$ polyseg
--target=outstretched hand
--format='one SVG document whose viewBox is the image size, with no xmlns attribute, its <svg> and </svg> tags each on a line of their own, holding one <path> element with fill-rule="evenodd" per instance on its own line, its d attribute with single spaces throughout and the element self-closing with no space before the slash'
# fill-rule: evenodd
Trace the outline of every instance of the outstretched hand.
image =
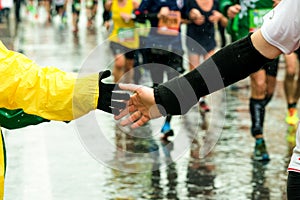
<svg viewBox="0 0 300 200">
<path fill-rule="evenodd" d="M 111 113 L 115 115 L 119 115 L 122 110 L 126 107 L 126 101 L 128 101 L 130 97 L 129 94 L 117 90 L 120 90 L 118 84 L 104 83 L 102 81 L 103 79 L 108 78 L 111 74 L 112 73 L 108 70 L 104 70 L 106 71 L 101 71 L 99 74 L 99 93 L 97 109 L 99 109 L 106 112 Z"/>
<path fill-rule="evenodd" d="M 162 116 L 155 102 L 154 93 L 153 89 L 145 86 L 143 86 L 132 84 L 119 84 L 120 89 L 129 91 L 134 93 L 132 94 L 130 98 L 127 109 L 124 109 L 120 114 L 120 115 L 115 116 L 115 119 L 118 120 L 124 117 L 126 119 L 122 119 L 121 123 L 119 123 L 123 126 L 125 126 L 131 124 L 131 128 L 137 128 L 143 125 L 151 119 L 157 118 Z M 125 117 L 127 114 L 131 114 L 127 117 Z"/>
</svg>

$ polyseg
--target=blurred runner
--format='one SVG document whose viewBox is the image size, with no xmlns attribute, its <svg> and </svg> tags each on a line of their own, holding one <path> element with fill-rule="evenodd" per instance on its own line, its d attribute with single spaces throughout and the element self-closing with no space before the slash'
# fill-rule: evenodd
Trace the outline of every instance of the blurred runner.
<svg viewBox="0 0 300 200">
<path fill-rule="evenodd" d="M 73 32 L 74 33 L 76 34 L 78 31 L 79 30 L 78 27 L 79 20 L 81 7 L 81 0 L 73 0 L 72 3 L 72 22 L 73 28 L 72 26 Z"/>
<path fill-rule="evenodd" d="M 297 126 L 299 119 L 297 108 L 297 103 L 299 99 L 300 95 L 300 77 L 299 62 L 300 50 L 298 49 L 293 53 L 288 55 L 284 55 L 285 60 L 286 64 L 286 71 L 284 83 L 284 89 L 286 97 L 287 103 L 287 112 L 285 120 L 287 124 L 294 126 Z"/>
<path fill-rule="evenodd" d="M 87 28 L 90 29 L 94 28 L 95 18 L 97 14 L 98 4 L 98 0 L 86 0 L 86 7 L 87 23 Z"/>
<path fill-rule="evenodd" d="M 138 8 L 139 4 L 136 0 L 113 0 L 105 2 L 105 9 L 107 12 L 111 12 L 112 16 L 113 25 L 113 29 L 109 37 L 110 43 L 110 47 L 113 53 L 114 57 L 114 66 L 113 71 L 114 79 L 115 83 L 120 81 L 128 83 L 133 83 L 134 77 L 134 69 L 133 71 L 134 63 L 134 50 L 139 47 L 139 37 L 135 29 L 135 25 L 132 14 L 134 10 Z"/>
</svg>

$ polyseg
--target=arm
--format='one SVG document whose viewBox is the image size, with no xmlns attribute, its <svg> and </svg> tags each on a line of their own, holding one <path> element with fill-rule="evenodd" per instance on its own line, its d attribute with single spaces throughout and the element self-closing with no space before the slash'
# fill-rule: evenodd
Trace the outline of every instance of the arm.
<svg viewBox="0 0 300 200">
<path fill-rule="evenodd" d="M 22 108 L 26 113 L 36 115 L 50 120 L 67 121 L 77 118 L 97 108 L 109 112 L 111 111 L 109 106 L 111 99 L 114 84 L 102 84 L 101 79 L 107 77 L 107 73 L 100 76 L 100 80 L 98 74 L 95 74 L 83 77 L 78 77 L 78 74 L 68 73 L 53 67 L 48 67 L 42 68 L 26 57 L 19 53 L 7 50 L 5 46 L 0 41 L 0 62 L 1 64 L 0 71 L 2 79 L 0 86 L 0 107 L 4 107 L 12 110 Z"/>
<path fill-rule="evenodd" d="M 154 89 L 141 86 L 126 85 L 122 84 L 120 86 L 122 89 L 134 91 L 134 95 L 130 99 L 128 110 L 115 118 L 120 119 L 129 112 L 132 113 L 130 117 L 122 121 L 121 125 L 127 125 L 131 123 L 133 128 L 139 127 L 151 119 L 159 117 L 167 114 L 176 115 L 185 114 L 192 106 L 198 102 L 199 98 L 218 90 L 247 77 L 252 73 L 260 69 L 263 65 L 279 55 L 281 52 L 275 47 L 271 45 L 264 39 L 259 31 L 251 35 L 227 46 L 217 52 L 194 70 L 180 77 L 175 78 L 167 82 L 161 84 Z M 272 49 L 270 54 L 270 48 Z"/>
<path fill-rule="evenodd" d="M 157 87 L 153 89 L 141 86 L 119 85 L 123 89 L 131 90 L 135 92 L 129 102 L 128 110 L 123 111 L 116 119 L 120 119 L 127 112 L 132 112 L 131 116 L 122 121 L 122 125 L 126 125 L 132 123 L 133 128 L 140 126 L 151 119 L 167 114 L 185 114 L 190 108 L 190 107 L 197 103 L 199 98 L 229 85 L 244 78 L 260 69 L 264 64 L 271 61 L 282 53 L 289 53 L 300 47 L 300 18 L 298 14 L 300 7 L 300 1 L 285 0 L 280 2 L 277 6 L 264 17 L 264 23 L 261 28 L 250 36 L 239 40 L 221 49 L 195 69 L 183 76 L 175 78 L 167 82 L 161 84 Z M 294 20 L 287 21 L 292 17 Z"/>
<path fill-rule="evenodd" d="M 105 0 L 104 7 L 105 12 L 110 12 L 112 4 L 112 0 L 107 0 L 106 2 Z"/>
</svg>

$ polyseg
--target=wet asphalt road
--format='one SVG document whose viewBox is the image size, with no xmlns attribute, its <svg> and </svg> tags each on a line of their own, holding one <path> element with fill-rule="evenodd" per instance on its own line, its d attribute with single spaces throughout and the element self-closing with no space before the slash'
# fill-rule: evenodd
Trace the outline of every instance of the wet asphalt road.
<svg viewBox="0 0 300 200">
<path fill-rule="evenodd" d="M 281 66 L 275 95 L 267 108 L 265 124 L 265 137 L 271 158 L 270 162 L 265 164 L 251 160 L 254 145 L 254 141 L 250 134 L 250 116 L 248 110 L 249 80 L 245 79 L 236 85 L 241 89 L 235 90 L 228 88 L 208 97 L 212 110 L 205 118 L 206 125 L 195 107 L 185 117 L 174 117 L 172 124 L 175 133 L 174 137 L 170 138 L 171 142 L 164 142 L 159 139 L 159 131 L 163 120 L 157 120 L 135 131 L 126 129 L 118 126 L 111 116 L 98 111 L 93 113 L 102 132 L 105 136 L 105 140 L 99 136 L 92 138 L 89 128 L 81 128 L 89 124 L 83 124 L 80 120 L 67 123 L 54 121 L 11 131 L 5 130 L 8 163 L 7 168 L 5 188 L 5 200 L 20 200 L 61 200 L 70 199 L 75 200 L 130 199 L 220 199 L 224 200 L 231 199 L 239 200 L 250 199 L 285 199 L 286 171 L 292 145 L 287 142 L 286 136 L 294 131 L 287 132 L 288 128 L 284 122 L 285 112 L 285 102 L 282 85 L 283 66 Z M 98 44 L 103 51 L 100 55 L 100 63 L 106 63 L 104 68 L 110 68 L 111 56 L 108 46 L 102 42 L 108 36 L 103 28 L 97 27 L 91 31 L 85 30 L 85 18 L 81 18 L 79 34 L 75 37 L 72 33 L 69 19 L 69 26 L 61 26 L 56 20 L 51 24 L 46 24 L 38 20 L 33 20 L 27 16 L 19 26 L 16 34 L 9 35 L 5 30 L 5 25 L 1 25 L 1 38 L 10 49 L 19 50 L 42 66 L 56 66 L 65 71 L 80 71 L 86 59 Z M 87 145 L 88 140 L 110 142 L 115 149 L 109 152 L 105 159 L 99 160 L 97 153 L 102 153 Z M 144 83 L 150 79 L 148 75 L 144 70 L 143 79 Z M 139 153 L 138 156 L 130 153 Z M 101 20 L 97 18 L 99 25 Z"/>
</svg>

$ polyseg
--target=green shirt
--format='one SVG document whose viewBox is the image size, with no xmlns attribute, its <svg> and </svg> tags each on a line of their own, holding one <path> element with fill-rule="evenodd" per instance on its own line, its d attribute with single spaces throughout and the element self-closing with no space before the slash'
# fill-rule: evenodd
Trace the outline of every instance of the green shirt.
<svg viewBox="0 0 300 200">
<path fill-rule="evenodd" d="M 236 4 L 240 4 L 241 5 L 241 9 L 240 13 L 238 13 L 234 19 L 229 20 L 229 22 L 227 28 L 227 32 L 231 35 L 232 39 L 232 41 L 235 41 L 249 34 L 250 30 L 251 13 L 253 13 L 253 9 L 258 9 L 257 13 L 264 13 L 266 8 L 270 10 L 273 6 L 273 1 L 271 0 L 219 0 L 220 4 L 220 10 L 226 17 L 227 15 L 227 11 L 228 7 Z M 263 11 L 259 9 L 264 9 Z"/>
</svg>

